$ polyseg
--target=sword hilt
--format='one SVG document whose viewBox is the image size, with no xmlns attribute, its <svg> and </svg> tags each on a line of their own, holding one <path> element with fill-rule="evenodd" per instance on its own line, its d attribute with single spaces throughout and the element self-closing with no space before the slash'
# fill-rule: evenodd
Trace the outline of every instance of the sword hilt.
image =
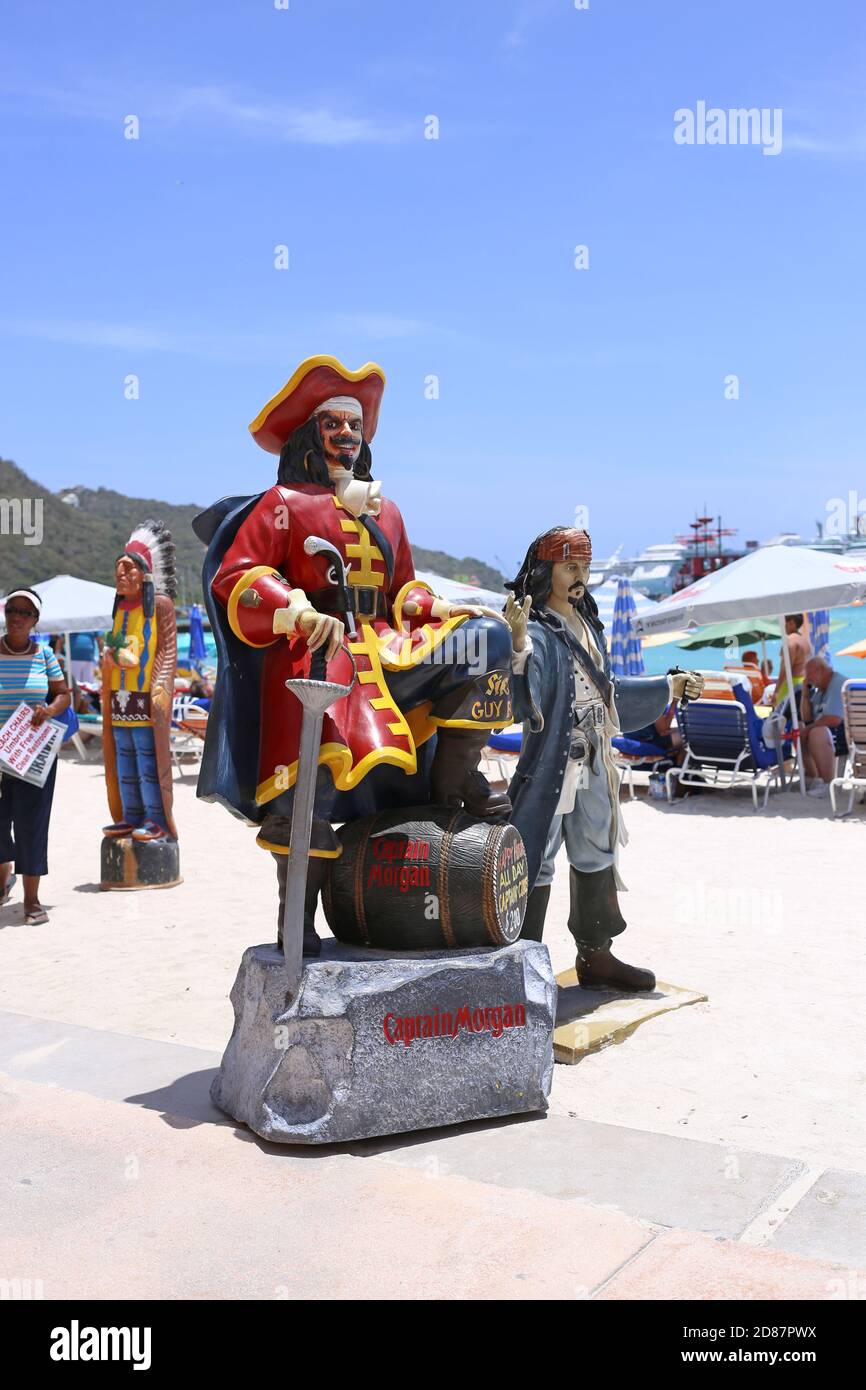
<svg viewBox="0 0 866 1390">
<path fill-rule="evenodd" d="M 326 659 L 324 646 L 317 649 L 312 655 L 310 667 L 309 678 L 316 681 L 325 681 L 327 672 L 326 669 Z"/>
</svg>

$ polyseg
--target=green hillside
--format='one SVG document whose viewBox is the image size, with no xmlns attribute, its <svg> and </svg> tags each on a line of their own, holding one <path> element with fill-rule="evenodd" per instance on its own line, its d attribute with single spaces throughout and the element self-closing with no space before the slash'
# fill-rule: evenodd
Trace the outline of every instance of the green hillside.
<svg viewBox="0 0 866 1390">
<path fill-rule="evenodd" d="M 134 527 L 149 517 L 162 520 L 170 527 L 177 551 L 178 601 L 184 603 L 200 598 L 200 575 L 204 549 L 191 529 L 191 520 L 202 507 L 200 503 L 175 505 L 157 499 L 131 498 L 107 488 L 91 489 L 78 484 L 54 493 L 36 482 L 11 462 L 0 459 L 0 594 L 17 584 L 30 584 L 64 573 L 105 583 L 113 583 L 114 562 Z M 474 557 L 455 558 L 443 552 L 412 546 L 416 567 L 493 589 L 502 589 L 503 578 L 499 572 Z M 12 534 L 18 500 L 25 500 L 24 521 L 36 519 L 31 504 L 38 499 L 42 501 L 42 538 L 39 544 L 27 544 L 24 535 Z M 62 498 L 77 497 L 77 505 Z"/>
</svg>

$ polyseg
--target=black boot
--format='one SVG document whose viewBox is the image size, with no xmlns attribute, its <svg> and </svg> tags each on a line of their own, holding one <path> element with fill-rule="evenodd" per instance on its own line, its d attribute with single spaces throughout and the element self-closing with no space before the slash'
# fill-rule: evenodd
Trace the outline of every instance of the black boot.
<svg viewBox="0 0 866 1390">
<path fill-rule="evenodd" d="M 588 874 L 570 867 L 570 891 L 571 903 L 568 926 L 577 943 L 576 973 L 581 987 L 589 989 L 606 989 L 625 992 L 637 992 L 654 989 L 656 981 L 651 971 L 631 966 L 619 960 L 610 953 L 611 938 L 625 930 L 626 924 L 620 913 L 613 867 Z"/>
<path fill-rule="evenodd" d="M 303 939 L 302 953 L 304 957 L 317 957 L 321 950 L 321 941 L 315 929 L 315 915 L 320 891 L 326 870 L 326 860 L 311 856 L 308 860 L 308 870 L 305 897 Z M 282 933 L 289 857 L 285 854 L 274 854 L 272 858 L 276 861 L 279 893 L 279 905 L 277 939 L 278 948 L 282 949 Z"/>
<path fill-rule="evenodd" d="M 436 804 L 463 806 L 467 813 L 485 820 L 503 820 L 509 816 L 512 808 L 510 800 L 505 792 L 494 792 L 479 769 L 481 753 L 487 741 L 489 730 L 472 728 L 468 729 L 440 728 L 437 737 L 437 746 L 430 772 L 431 801 Z"/>
<path fill-rule="evenodd" d="M 552 885 L 547 885 L 533 888 L 529 895 L 526 911 L 519 939 L 541 942 L 544 924 Z"/>
</svg>

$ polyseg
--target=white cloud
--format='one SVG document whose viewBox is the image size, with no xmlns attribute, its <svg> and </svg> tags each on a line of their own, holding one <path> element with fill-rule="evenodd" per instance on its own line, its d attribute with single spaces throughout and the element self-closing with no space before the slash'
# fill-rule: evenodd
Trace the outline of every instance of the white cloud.
<svg viewBox="0 0 866 1390">
<path fill-rule="evenodd" d="M 256 139 L 309 145 L 394 144 L 422 136 L 420 118 L 388 119 L 338 110 L 326 105 L 295 105 L 251 99 L 220 85 L 204 85 L 153 91 L 110 88 L 95 81 L 84 87 L 5 87 L 5 100 L 25 101 L 71 118 L 119 122 L 129 113 L 155 128 L 176 128 L 183 124 L 235 133 Z"/>
<path fill-rule="evenodd" d="M 866 131 L 861 130 L 849 135 L 826 136 L 801 133 L 785 134 L 783 146 L 786 151 L 796 151 L 835 160 L 861 160 L 866 158 Z"/>
<path fill-rule="evenodd" d="M 165 353 L 236 364 L 268 364 L 284 361 L 287 351 L 286 335 L 226 330 L 220 333 L 216 331 L 86 319 L 51 319 L 30 318 L 0 320 L 0 334 L 81 347 L 102 348 L 130 353 Z M 307 336 L 319 338 L 330 333 L 369 339 L 371 343 L 424 335 L 439 336 L 439 330 L 422 322 L 394 315 L 358 313 L 350 316 L 336 315 L 317 320 L 315 333 L 311 324 Z M 291 333 L 294 339 L 308 331 L 296 322 Z"/>
</svg>

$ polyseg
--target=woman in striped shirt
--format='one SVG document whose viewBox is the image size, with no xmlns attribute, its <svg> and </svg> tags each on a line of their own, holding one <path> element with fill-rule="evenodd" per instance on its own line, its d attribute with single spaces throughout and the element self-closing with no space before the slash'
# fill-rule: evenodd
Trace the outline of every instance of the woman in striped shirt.
<svg viewBox="0 0 866 1390">
<path fill-rule="evenodd" d="M 6 597 L 5 612 L 6 633 L 0 640 L 0 725 L 4 724 L 22 701 L 33 707 L 32 723 L 35 727 L 62 714 L 69 705 L 71 696 L 54 653 L 30 637 L 41 613 L 41 598 L 32 589 L 18 588 Z M 56 773 L 56 758 L 44 787 L 35 786 L 7 774 L 0 779 L 0 906 L 7 902 L 16 878 L 12 868 L 23 877 L 25 924 L 38 926 L 49 920 L 38 895 L 40 877 L 48 872 L 47 855 L 48 830 Z"/>
</svg>

